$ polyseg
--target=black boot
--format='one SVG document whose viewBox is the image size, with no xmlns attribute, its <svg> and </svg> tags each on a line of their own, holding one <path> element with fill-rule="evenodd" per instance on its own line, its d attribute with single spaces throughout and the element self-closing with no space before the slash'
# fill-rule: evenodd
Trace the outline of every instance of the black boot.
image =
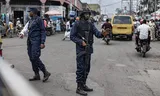
<svg viewBox="0 0 160 96">
<path fill-rule="evenodd" d="M 47 71 L 45 71 L 44 75 L 43 82 L 46 82 L 50 76 L 52 74 Z"/>
<path fill-rule="evenodd" d="M 89 95 L 83 90 L 83 83 L 79 83 L 78 82 L 77 87 L 76 93 L 81 95 L 85 96 Z"/>
<path fill-rule="evenodd" d="M 90 88 L 85 84 L 83 86 L 83 90 L 88 92 L 92 92 L 93 90 L 94 89 Z"/>
<path fill-rule="evenodd" d="M 40 76 L 39 73 L 36 73 L 34 77 L 30 78 L 29 81 L 35 81 L 40 80 Z"/>
</svg>

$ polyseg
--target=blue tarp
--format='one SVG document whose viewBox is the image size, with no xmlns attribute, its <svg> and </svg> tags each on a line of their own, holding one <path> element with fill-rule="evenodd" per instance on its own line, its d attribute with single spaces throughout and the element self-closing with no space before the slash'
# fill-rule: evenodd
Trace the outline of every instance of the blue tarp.
<svg viewBox="0 0 160 96">
<path fill-rule="evenodd" d="M 50 16 L 50 20 L 51 18 L 54 22 L 55 21 L 59 18 L 64 18 L 61 16 Z"/>
</svg>

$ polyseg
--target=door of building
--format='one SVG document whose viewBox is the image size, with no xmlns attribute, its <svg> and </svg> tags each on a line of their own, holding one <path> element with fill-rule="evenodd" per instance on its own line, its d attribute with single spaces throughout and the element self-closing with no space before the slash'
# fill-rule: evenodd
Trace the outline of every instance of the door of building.
<svg viewBox="0 0 160 96">
<path fill-rule="evenodd" d="M 18 17 L 23 25 L 24 23 L 24 11 L 14 11 L 14 19 L 15 23 L 14 24 L 16 23 Z"/>
</svg>

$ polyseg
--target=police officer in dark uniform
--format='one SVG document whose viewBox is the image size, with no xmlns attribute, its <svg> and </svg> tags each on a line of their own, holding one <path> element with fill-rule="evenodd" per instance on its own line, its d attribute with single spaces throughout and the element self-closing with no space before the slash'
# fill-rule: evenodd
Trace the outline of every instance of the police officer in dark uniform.
<svg viewBox="0 0 160 96">
<path fill-rule="evenodd" d="M 45 46 L 46 34 L 43 20 L 39 17 L 37 16 L 38 10 L 35 8 L 29 8 L 31 9 L 27 12 L 31 13 L 29 14 L 31 18 L 27 23 L 24 28 L 20 34 L 20 37 L 23 38 L 24 34 L 24 32 L 28 32 L 27 46 L 29 58 L 32 64 L 32 68 L 35 74 L 35 76 L 34 77 L 29 79 L 29 81 L 33 81 L 40 80 L 39 70 L 41 70 L 44 74 L 43 82 L 47 81 L 49 77 L 51 74 L 47 71 L 45 66 L 40 59 L 41 51 L 41 49 L 45 48 Z"/>
<path fill-rule="evenodd" d="M 82 95 L 87 96 L 87 93 L 85 92 L 90 92 L 94 90 L 90 88 L 86 85 L 86 83 L 87 77 L 90 71 L 90 65 L 91 55 L 93 52 L 93 36 L 94 34 L 97 38 L 101 38 L 105 36 L 106 36 L 106 32 L 102 32 L 102 33 L 99 31 L 97 29 L 94 25 L 89 19 L 91 14 L 90 11 L 86 10 L 82 12 L 81 11 L 80 17 L 80 21 L 75 22 L 75 23 L 72 28 L 70 36 L 71 40 L 75 43 L 76 43 L 76 52 L 77 58 L 76 56 L 77 65 L 77 69 L 76 73 L 77 77 L 76 76 L 77 88 L 76 93 Z M 87 30 L 89 32 L 88 41 L 90 47 L 89 48 L 89 64 L 87 68 L 84 67 L 86 67 L 85 64 L 85 54 L 81 54 L 84 50 L 85 52 L 85 48 L 87 44 L 86 43 L 84 40 L 86 36 L 85 37 L 86 33 Z"/>
</svg>

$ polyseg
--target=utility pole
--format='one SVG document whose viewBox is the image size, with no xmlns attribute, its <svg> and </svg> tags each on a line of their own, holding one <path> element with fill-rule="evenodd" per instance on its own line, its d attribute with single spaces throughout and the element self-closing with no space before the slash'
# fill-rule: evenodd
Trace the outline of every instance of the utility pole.
<svg viewBox="0 0 160 96">
<path fill-rule="evenodd" d="M 139 0 L 137 0 L 137 1 L 136 4 L 137 2 L 136 8 L 136 12 L 138 9 Z"/>
<path fill-rule="evenodd" d="M 40 15 L 43 17 L 45 13 L 45 6 L 46 0 L 40 0 L 42 4 L 41 9 L 42 14 Z"/>
<path fill-rule="evenodd" d="M 155 9 L 154 7 L 155 11 L 155 18 L 156 20 L 156 16 L 157 6 L 157 0 L 154 0 L 154 5 Z"/>
<path fill-rule="evenodd" d="M 122 4 L 123 4 L 123 0 L 121 0 L 121 10 L 123 9 L 123 5 Z"/>
<path fill-rule="evenodd" d="M 101 14 L 101 0 L 98 0 L 98 3 L 100 7 L 99 11 L 100 11 Z"/>
<path fill-rule="evenodd" d="M 132 0 L 130 0 L 130 15 L 132 15 Z"/>
</svg>

